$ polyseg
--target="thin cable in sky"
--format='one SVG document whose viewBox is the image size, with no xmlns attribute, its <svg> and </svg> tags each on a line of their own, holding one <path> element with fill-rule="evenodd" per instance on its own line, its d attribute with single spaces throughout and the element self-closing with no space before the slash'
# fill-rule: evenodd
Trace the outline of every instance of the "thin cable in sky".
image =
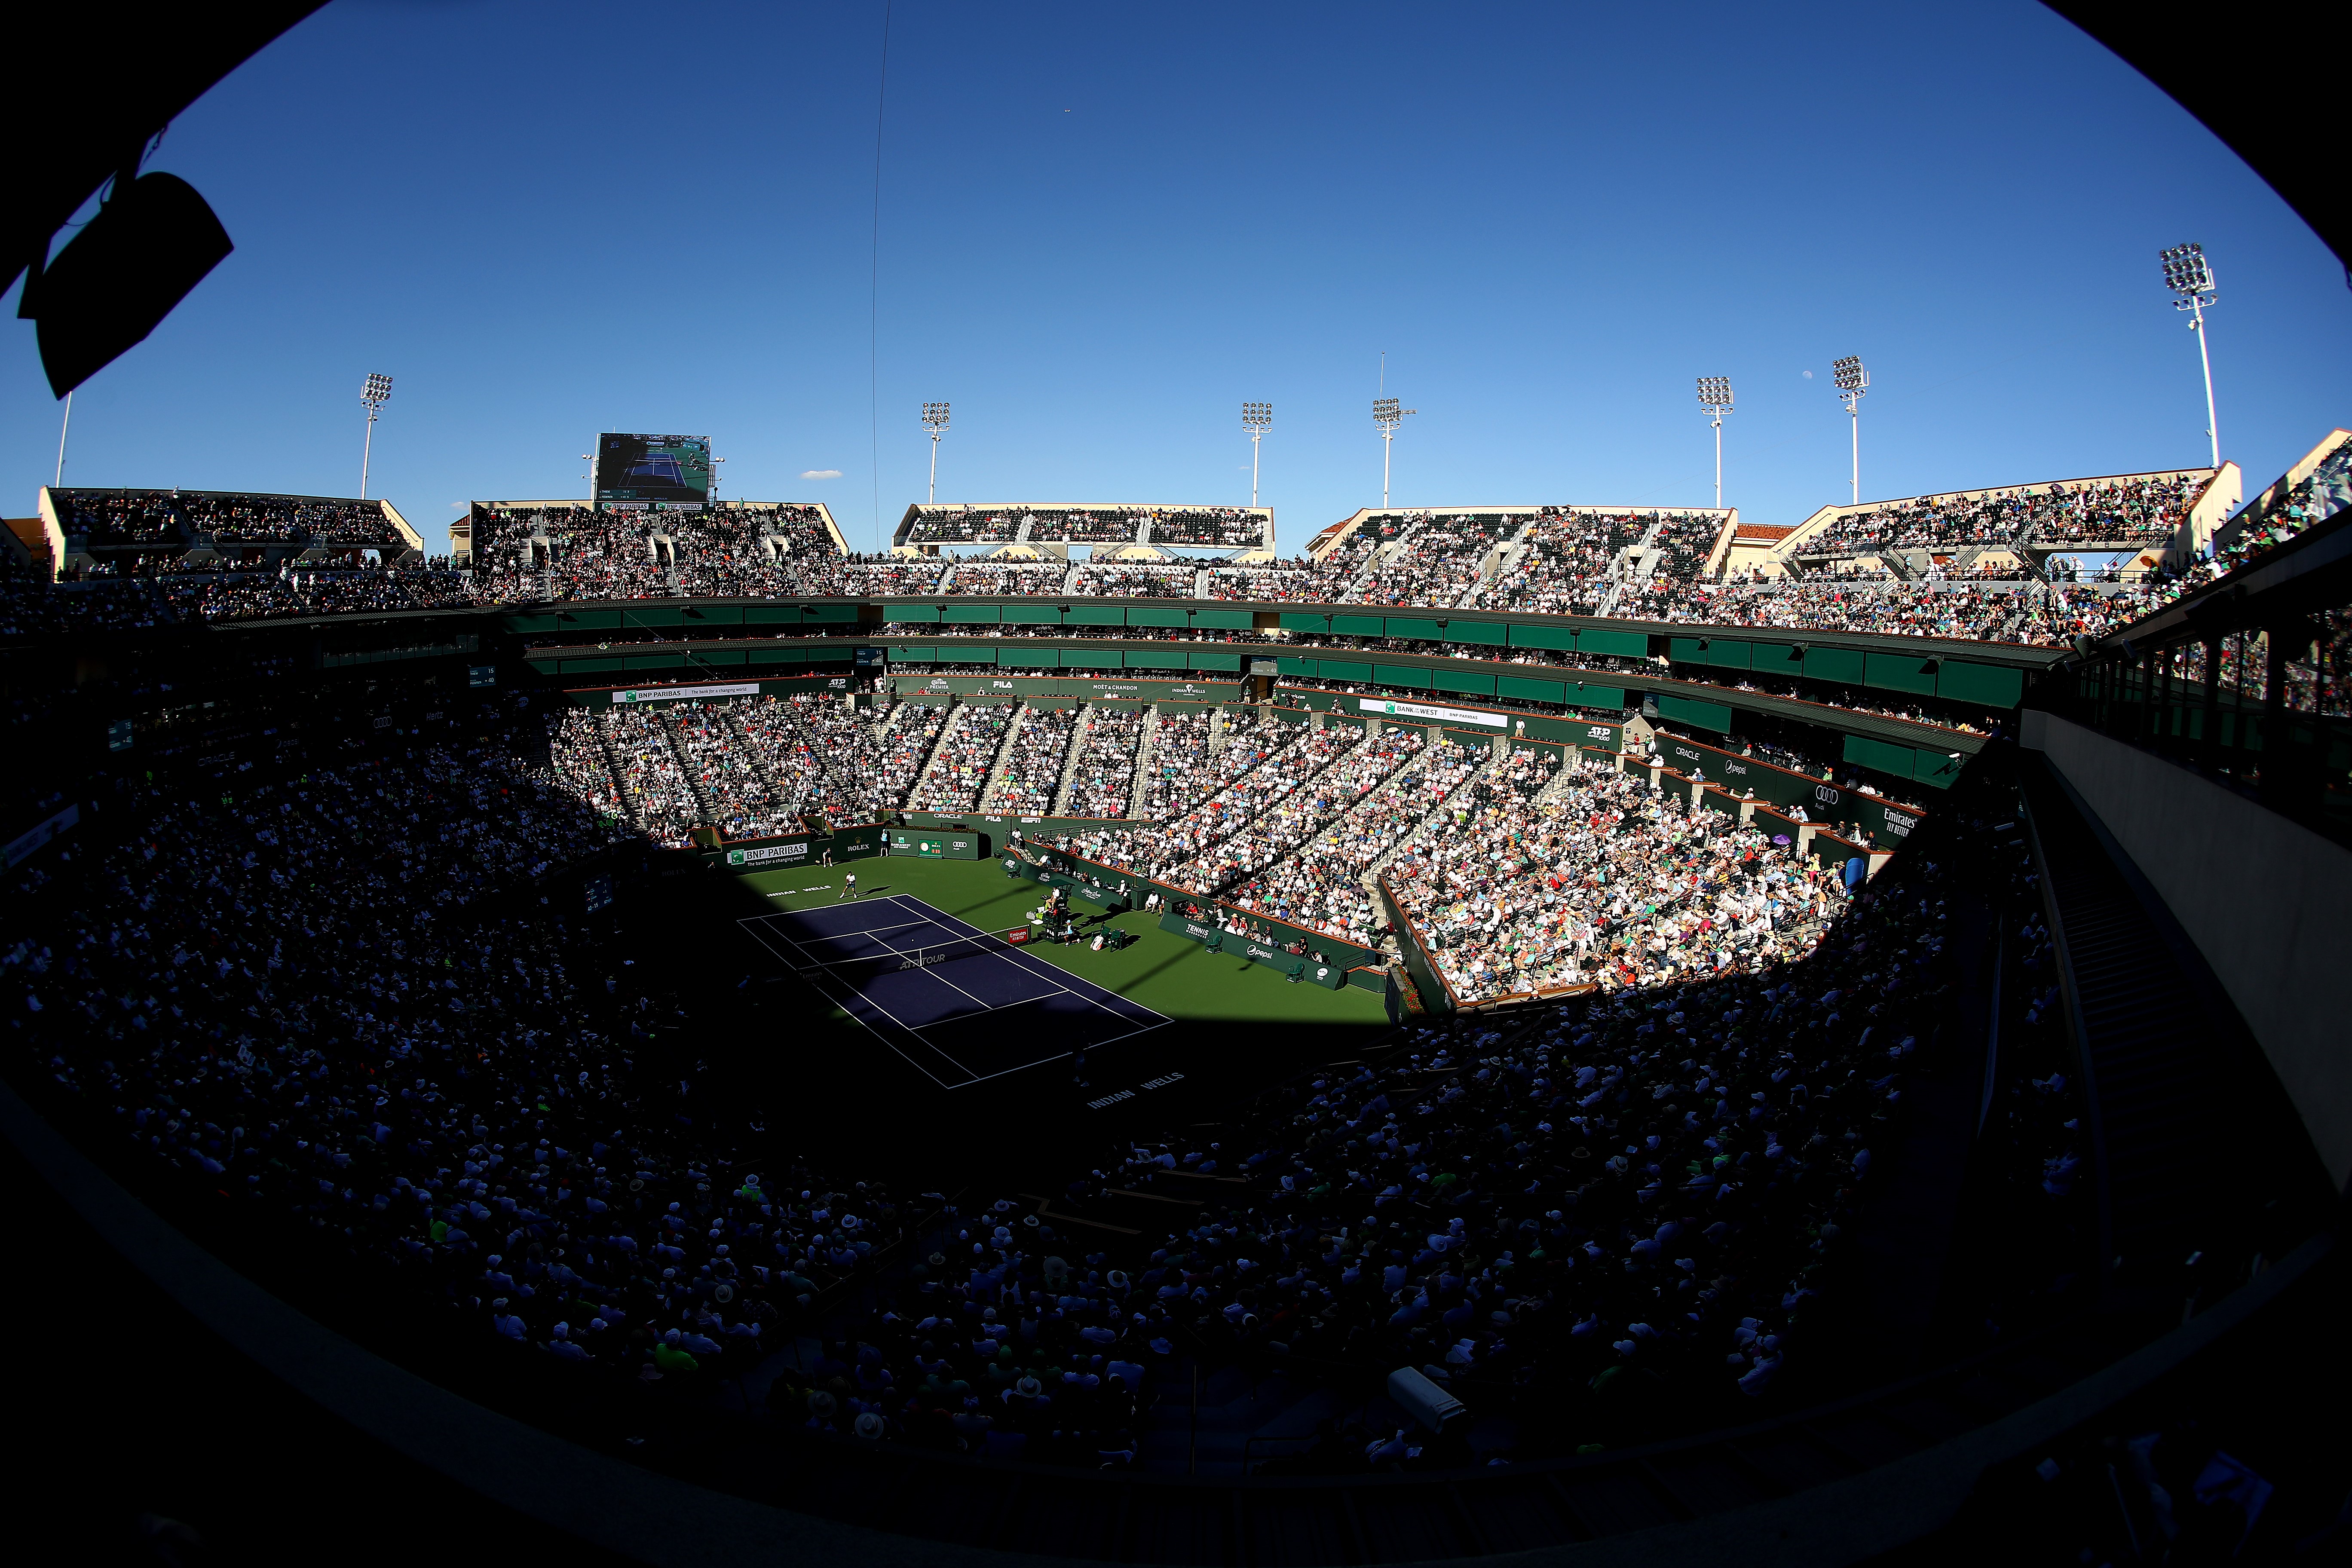
<svg viewBox="0 0 2352 1568">
<path fill-rule="evenodd" d="M 877 91 L 877 136 L 873 182 L 873 210 L 870 243 L 869 308 L 869 466 L 872 481 L 872 525 L 878 553 L 882 538 L 878 496 L 878 242 L 884 118 L 887 97 L 887 63 L 893 0 L 886 0 L 885 24 Z"/>
</svg>

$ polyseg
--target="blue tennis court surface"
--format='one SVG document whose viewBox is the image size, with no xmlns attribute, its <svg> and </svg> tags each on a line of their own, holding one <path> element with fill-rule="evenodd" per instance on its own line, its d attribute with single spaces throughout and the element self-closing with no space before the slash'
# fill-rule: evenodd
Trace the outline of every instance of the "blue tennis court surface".
<svg viewBox="0 0 2352 1568">
<path fill-rule="evenodd" d="M 1170 1023 L 1166 1016 L 1020 949 L 990 942 L 990 934 L 910 895 L 894 895 L 745 919 L 742 922 L 761 943 L 942 1088 L 961 1088 L 1137 1035 Z M 892 968 L 887 960 L 981 938 L 919 967 Z M 843 970 L 812 967 L 848 963 Z M 850 962 L 884 960 L 872 967 Z"/>
</svg>

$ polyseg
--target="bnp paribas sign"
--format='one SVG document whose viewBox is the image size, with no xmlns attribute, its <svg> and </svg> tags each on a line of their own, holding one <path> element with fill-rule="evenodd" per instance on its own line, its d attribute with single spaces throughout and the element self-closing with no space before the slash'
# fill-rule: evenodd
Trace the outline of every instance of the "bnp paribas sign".
<svg viewBox="0 0 2352 1568">
<path fill-rule="evenodd" d="M 803 840 L 778 845 L 750 848 L 729 849 L 726 853 L 725 863 L 731 867 L 793 861 L 806 858 L 810 847 L 808 841 Z"/>
</svg>

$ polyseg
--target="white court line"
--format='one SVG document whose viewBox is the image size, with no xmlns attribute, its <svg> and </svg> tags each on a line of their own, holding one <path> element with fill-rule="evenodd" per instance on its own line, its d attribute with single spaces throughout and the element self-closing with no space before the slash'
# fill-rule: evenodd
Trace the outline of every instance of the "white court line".
<svg viewBox="0 0 2352 1568">
<path fill-rule="evenodd" d="M 929 968 L 919 971 L 971 1000 L 976 1009 L 919 1027 L 906 1024 L 864 991 L 850 987 L 845 995 L 835 994 L 832 984 L 821 986 L 834 1004 L 942 1089 L 950 1091 L 1067 1058 L 1075 1053 L 1066 1050 L 985 1074 L 978 1073 L 929 1037 L 927 1030 L 968 1022 L 999 1009 L 1025 1005 L 1058 995 L 1071 995 L 1116 1018 L 1133 1023 L 1136 1011 L 1156 1020 L 1118 1036 L 1087 1042 L 1086 1049 L 1101 1048 L 1171 1024 L 1172 1018 L 1088 980 L 1087 992 L 1077 991 L 1064 981 L 1085 979 L 1041 956 L 1009 947 L 1002 950 L 981 950 L 974 954 L 1004 962 L 1031 979 L 1044 981 L 1054 988 L 1050 992 L 1008 1003 L 992 1004 Z M 942 1079 L 847 1005 L 853 997 L 968 1077 L 968 1082 L 951 1084 Z M 955 915 L 926 910 L 918 918 L 893 925 L 811 938 L 821 942 L 851 936 L 875 936 L 927 925 L 958 940 L 992 934 Z M 1134 1013 L 1110 1006 L 1099 999 L 1103 992 L 1116 997 Z M 745 918 L 740 923 L 756 928 L 777 916 Z M 829 971 L 818 968 L 814 974 L 829 982 L 833 978 Z M 905 951 L 883 942 L 888 952 L 903 956 Z M 785 938 L 797 951 L 807 951 L 798 940 Z M 895 905 L 907 895 L 891 895 L 887 901 Z M 944 921 L 965 928 L 961 932 Z"/>
<path fill-rule="evenodd" d="M 812 986 L 909 1065 L 946 1091 L 964 1085 L 947 1082 L 900 1047 L 898 1043 L 848 1005 L 851 1000 L 862 1002 L 926 1048 L 967 1075 L 967 1079 L 977 1079 L 969 1068 L 923 1038 L 919 1031 L 905 1024 L 863 993 L 852 988 L 845 992 L 830 983 L 831 976 L 821 970 L 807 977 Z M 755 931 L 753 934 L 773 952 L 774 949 Z M 749 927 L 756 923 L 747 918 L 740 922 Z"/>
<path fill-rule="evenodd" d="M 1065 1051 L 1057 1055 L 1041 1058 L 1030 1062 L 1002 1069 L 987 1075 L 975 1075 L 972 1082 L 976 1084 L 1049 1062 L 1063 1059 L 1075 1054 L 1071 1051 Z M 1172 1021 L 1163 1017 L 1160 1022 L 1127 1034 L 1088 1043 L 1084 1048 L 1095 1049 L 1150 1032 Z M 952 1086 L 956 1088 L 971 1087 L 968 1084 Z"/>
<path fill-rule="evenodd" d="M 1009 947 L 993 954 L 1028 973 L 1031 977 L 1055 984 L 1061 994 L 1077 995 L 1093 1007 L 1126 1020 L 1133 1018 L 1131 1014 L 1104 1004 L 1097 994 L 1075 992 L 1065 982 L 1064 977 L 1083 979 L 1041 955 Z M 1172 1021 L 1168 1016 L 1088 980 L 1093 993 L 1112 994 L 1130 1007 L 1157 1019 L 1162 1024 Z M 938 911 L 975 933 L 985 934 L 981 929 L 945 911 Z M 1159 1026 L 1148 1024 L 1147 1028 Z"/>
<path fill-rule="evenodd" d="M 960 1086 L 940 1079 L 848 1005 L 852 999 L 861 1002 L 906 1033 L 911 1038 L 970 1078 L 976 1078 L 970 1068 L 931 1044 L 922 1035 L 856 987 L 842 988 L 831 983 L 831 973 L 820 969 L 803 975 L 830 1001 L 944 1090 Z M 739 923 L 754 928 L 752 934 L 774 954 L 790 964 L 790 959 L 777 950 L 757 928 L 763 918 L 741 920 Z"/>
<path fill-rule="evenodd" d="M 809 942 L 824 943 L 837 942 L 858 937 L 873 937 L 878 940 L 886 938 L 888 933 L 914 929 L 929 922 L 908 921 L 895 925 L 820 934 L 811 932 L 803 939 L 793 939 Z M 894 954 L 900 950 L 891 949 Z"/>
</svg>

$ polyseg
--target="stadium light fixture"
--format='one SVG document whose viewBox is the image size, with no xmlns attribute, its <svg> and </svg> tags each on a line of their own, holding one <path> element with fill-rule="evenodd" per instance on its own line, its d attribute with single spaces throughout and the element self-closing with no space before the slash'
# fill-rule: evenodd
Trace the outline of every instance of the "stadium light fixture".
<svg viewBox="0 0 2352 1568">
<path fill-rule="evenodd" d="M 1859 357 L 1850 355 L 1834 360 L 1832 366 L 1834 384 L 1848 410 L 1853 431 L 1852 502 L 1859 506 L 1858 405 L 1870 385 L 1866 370 Z"/>
<path fill-rule="evenodd" d="M 922 405 L 921 422 L 927 430 L 931 443 L 930 468 L 927 504 L 936 503 L 936 471 L 939 444 L 941 435 L 950 426 L 950 404 L 946 402 L 928 402 Z"/>
<path fill-rule="evenodd" d="M 1376 399 L 1373 405 L 1373 416 L 1383 443 L 1383 481 L 1381 509 L 1385 511 L 1389 508 L 1391 444 L 1396 431 L 1403 417 L 1414 415 L 1417 410 L 1401 408 L 1399 398 L 1383 396 Z"/>
<path fill-rule="evenodd" d="M 1721 435 L 1723 416 L 1733 410 L 1734 395 L 1727 377 L 1699 377 L 1696 384 L 1698 400 L 1704 409 L 1711 414 L 1716 441 L 1716 510 L 1722 510 L 1722 454 Z"/>
<path fill-rule="evenodd" d="M 363 437 L 362 478 L 358 499 L 366 500 L 370 471 L 373 427 L 382 405 L 391 396 L 392 378 L 388 375 L 372 373 L 365 377 L 362 400 L 367 411 L 365 434 Z"/>
<path fill-rule="evenodd" d="M 64 411 L 60 433 L 60 440 L 52 488 L 61 488 L 63 468 L 66 458 L 67 441 L 69 431 L 73 393 L 68 391 L 64 400 Z"/>
<path fill-rule="evenodd" d="M 1254 510 L 1258 505 L 1259 475 L 1259 442 L 1271 425 L 1271 403 L 1245 402 L 1243 405 L 1242 422 L 1253 444 L 1251 506 Z"/>
<path fill-rule="evenodd" d="M 2162 250 L 2159 259 L 2166 285 L 2176 296 L 2176 310 L 2191 314 L 2190 327 L 2198 338 L 2208 409 L 2211 467 L 2217 470 L 2221 465 L 2212 381 L 2201 311 L 2216 302 L 2215 278 L 2200 245 L 2193 242 Z"/>
</svg>

